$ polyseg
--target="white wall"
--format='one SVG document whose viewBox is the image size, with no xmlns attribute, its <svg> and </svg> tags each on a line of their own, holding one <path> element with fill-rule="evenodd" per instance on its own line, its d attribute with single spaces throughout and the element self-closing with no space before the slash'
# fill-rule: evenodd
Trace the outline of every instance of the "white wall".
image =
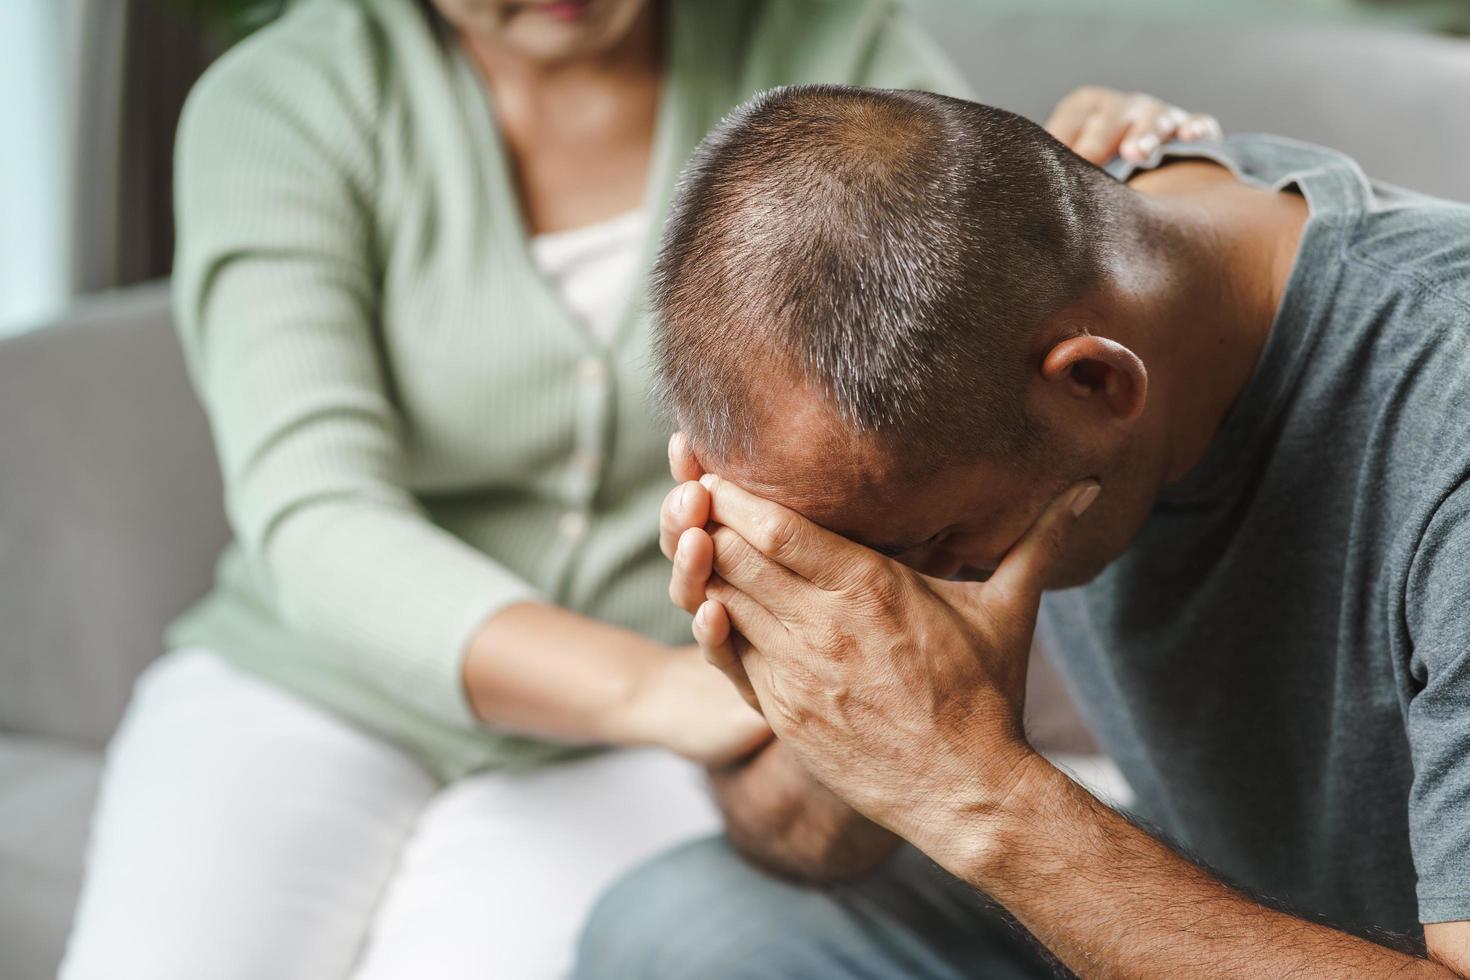
<svg viewBox="0 0 1470 980">
<path fill-rule="evenodd" d="M 66 0 L 0 0 L 0 334 L 15 331 L 55 312 L 65 303 L 67 286 L 66 255 L 68 160 L 68 123 L 63 39 Z"/>
</svg>

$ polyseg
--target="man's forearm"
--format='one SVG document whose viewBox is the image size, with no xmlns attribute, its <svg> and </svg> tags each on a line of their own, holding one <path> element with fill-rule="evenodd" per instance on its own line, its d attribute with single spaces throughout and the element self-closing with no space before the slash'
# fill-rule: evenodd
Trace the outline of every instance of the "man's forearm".
<svg viewBox="0 0 1470 980">
<path fill-rule="evenodd" d="M 1229 888 L 1099 802 L 1039 756 L 1025 762 L 1025 773 L 1001 806 L 990 805 L 978 814 L 958 800 L 940 816 L 931 812 L 925 828 L 915 831 L 914 842 L 948 869 L 1003 904 L 1038 939 L 1081 976 L 1132 977 L 1455 977 L 1447 968 L 1262 906 Z"/>
</svg>

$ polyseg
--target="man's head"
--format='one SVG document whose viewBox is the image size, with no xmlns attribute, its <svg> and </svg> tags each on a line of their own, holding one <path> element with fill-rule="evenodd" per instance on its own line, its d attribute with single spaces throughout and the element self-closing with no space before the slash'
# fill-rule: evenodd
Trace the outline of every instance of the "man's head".
<svg viewBox="0 0 1470 980">
<path fill-rule="evenodd" d="M 1090 334 L 1097 320 L 1088 303 L 1109 289 L 1133 194 L 1032 124 L 1002 110 L 925 93 L 814 86 L 775 90 L 738 109 L 707 138 L 685 173 L 656 268 L 653 299 L 660 323 L 657 359 L 664 395 L 701 462 L 851 537 L 896 553 L 936 574 L 993 564 L 1055 491 L 1081 477 L 1107 474 L 1128 459 L 1126 432 L 1142 411 L 1146 379 L 1142 365 L 1126 348 Z M 1072 564 L 1068 578 L 1087 577 L 1122 545 L 1098 541 Z"/>
</svg>

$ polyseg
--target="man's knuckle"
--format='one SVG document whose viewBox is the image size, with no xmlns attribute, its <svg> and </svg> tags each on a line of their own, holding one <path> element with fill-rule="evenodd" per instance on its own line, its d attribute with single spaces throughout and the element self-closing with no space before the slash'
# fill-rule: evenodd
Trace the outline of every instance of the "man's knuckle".
<svg viewBox="0 0 1470 980">
<path fill-rule="evenodd" d="M 872 615 L 887 622 L 901 615 L 904 605 L 904 595 L 901 586 L 891 575 L 869 574 L 867 578 L 866 590 L 866 603 Z"/>
<path fill-rule="evenodd" d="M 901 604 L 903 596 L 902 585 L 887 562 L 874 558 L 865 557 L 853 561 L 846 577 L 847 583 L 843 591 L 845 597 L 868 608 L 872 611 L 890 610 Z"/>
<path fill-rule="evenodd" d="M 850 659 L 852 652 L 851 638 L 847 629 L 835 619 L 823 617 L 815 626 L 813 633 L 812 648 L 825 660 L 841 663 Z"/>
<path fill-rule="evenodd" d="M 711 536 L 715 560 L 720 567 L 731 569 L 738 567 L 746 557 L 745 550 L 740 546 L 744 543 L 737 534 L 727 528 L 721 527 L 715 530 Z"/>
<path fill-rule="evenodd" d="M 765 517 L 759 522 L 757 530 L 758 548 L 767 554 L 778 558 L 788 556 L 799 539 L 800 530 L 798 520 L 791 514 L 782 514 Z"/>
<path fill-rule="evenodd" d="M 760 564 L 756 559 L 756 554 L 742 543 L 727 550 L 725 562 L 728 574 L 733 580 L 747 581 L 757 575 L 761 570 Z"/>
</svg>

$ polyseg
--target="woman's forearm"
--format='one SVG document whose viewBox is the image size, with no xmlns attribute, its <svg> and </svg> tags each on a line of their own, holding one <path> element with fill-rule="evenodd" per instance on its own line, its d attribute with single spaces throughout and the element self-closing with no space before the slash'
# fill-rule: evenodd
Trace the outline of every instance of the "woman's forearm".
<svg viewBox="0 0 1470 980">
<path fill-rule="evenodd" d="M 639 709 L 639 701 L 675 651 L 631 632 L 549 604 L 527 602 L 511 605 L 487 620 L 472 640 L 465 658 L 463 673 L 467 698 L 477 717 L 489 728 L 577 743 L 644 744 L 656 741 Z"/>
</svg>

